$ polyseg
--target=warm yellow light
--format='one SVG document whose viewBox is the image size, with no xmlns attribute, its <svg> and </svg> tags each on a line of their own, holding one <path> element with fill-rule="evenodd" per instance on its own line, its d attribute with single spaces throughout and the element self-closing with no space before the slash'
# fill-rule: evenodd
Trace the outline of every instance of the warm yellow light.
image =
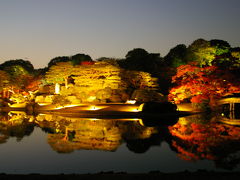
<svg viewBox="0 0 240 180">
<path fill-rule="evenodd" d="M 55 85 L 55 94 L 60 94 L 60 86 L 57 82 Z"/>
<path fill-rule="evenodd" d="M 75 107 L 79 105 L 76 104 L 70 104 L 72 105 L 63 106 L 66 107 Z"/>
<path fill-rule="evenodd" d="M 133 109 L 129 111 L 135 112 L 139 112 L 138 108 L 137 109 Z"/>
<path fill-rule="evenodd" d="M 57 110 L 60 109 L 65 108 L 62 106 L 58 106 L 60 107 L 53 108 Z"/>
<path fill-rule="evenodd" d="M 40 106 L 48 105 L 48 103 L 38 103 L 39 107 Z"/>
<path fill-rule="evenodd" d="M 144 103 L 142 103 L 138 108 L 139 111 L 142 111 L 143 109 Z"/>
<path fill-rule="evenodd" d="M 144 126 L 144 124 L 142 120 L 143 119 L 138 119 L 139 124 L 142 126 Z"/>
<path fill-rule="evenodd" d="M 8 103 L 9 107 L 20 108 L 22 108 L 26 106 L 26 103 L 22 103 L 12 104 Z"/>
<path fill-rule="evenodd" d="M 95 118 L 90 118 L 89 120 L 94 121 L 99 120 L 101 119 Z"/>
<path fill-rule="evenodd" d="M 102 109 L 102 107 L 92 106 L 91 105 L 89 110 L 97 110 Z"/>
<path fill-rule="evenodd" d="M 138 112 L 142 111 L 144 104 L 144 103 L 139 106 L 137 108 L 136 106 L 131 108 L 131 106 L 128 110 L 128 111 L 133 112 Z"/>
<path fill-rule="evenodd" d="M 136 100 L 128 100 L 127 99 L 126 104 L 135 104 L 136 102 Z"/>
<path fill-rule="evenodd" d="M 53 109 L 61 109 L 69 107 L 75 107 L 79 105 L 75 104 L 75 106 L 73 103 L 72 105 L 60 106 Z"/>
</svg>

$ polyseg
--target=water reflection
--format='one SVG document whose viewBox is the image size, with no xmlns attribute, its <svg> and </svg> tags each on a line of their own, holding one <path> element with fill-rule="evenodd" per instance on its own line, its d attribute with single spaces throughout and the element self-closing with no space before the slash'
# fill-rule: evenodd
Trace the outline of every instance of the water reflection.
<svg viewBox="0 0 240 180">
<path fill-rule="evenodd" d="M 36 123 L 42 128 L 48 131 L 48 142 L 52 149 L 60 153 L 67 153 L 82 149 L 89 150 L 94 150 L 115 151 L 121 145 L 123 141 L 138 139 L 145 139 L 149 138 L 153 134 L 158 132 L 156 128 L 152 127 L 148 127 L 142 126 L 138 119 L 121 120 L 103 119 L 94 119 L 72 118 L 50 115 L 41 115 L 36 118 Z"/>
<path fill-rule="evenodd" d="M 18 112 L 16 113 L 9 113 L 9 115 L 1 115 L 0 118 L 0 143 L 5 143 L 9 137 L 16 137 L 17 141 L 21 141 L 24 136 L 30 136 L 34 129 L 34 124 L 32 123 L 31 122 L 32 119 L 27 117 L 25 113 Z"/>
<path fill-rule="evenodd" d="M 179 157 L 184 160 L 190 161 L 194 161 L 207 159 L 213 161 L 217 167 L 225 169 L 231 170 L 237 167 L 240 163 L 240 126 L 234 126 L 221 123 L 219 121 L 215 116 L 211 118 L 209 117 L 207 118 L 202 115 L 196 115 L 194 116 L 185 117 L 179 119 L 178 123 L 170 127 L 169 128 L 172 137 L 173 135 L 171 145 L 173 150 L 176 151 Z"/>
<path fill-rule="evenodd" d="M 36 116 L 29 116 L 22 112 L 12 112 L 0 116 L 0 143 L 6 143 L 11 137 L 15 137 L 19 142 L 25 137 L 30 136 L 34 130 L 34 127 L 40 127 L 47 135 L 46 141 L 53 151 L 58 153 L 70 153 L 81 150 L 91 150 L 115 152 L 121 145 L 125 145 L 129 151 L 136 153 L 146 153 L 150 151 L 151 147 L 155 146 L 160 147 L 163 142 L 167 143 L 172 151 L 176 153 L 178 157 L 186 162 L 188 161 L 195 162 L 202 160 L 208 160 L 214 163 L 217 168 L 232 170 L 237 168 L 240 163 L 240 126 L 235 126 L 221 123 L 217 116 L 213 116 L 208 114 L 204 114 L 182 117 L 175 123 L 176 119 L 169 119 L 169 123 L 154 123 L 144 119 L 95 119 L 57 116 L 50 114 L 40 114 Z"/>
</svg>

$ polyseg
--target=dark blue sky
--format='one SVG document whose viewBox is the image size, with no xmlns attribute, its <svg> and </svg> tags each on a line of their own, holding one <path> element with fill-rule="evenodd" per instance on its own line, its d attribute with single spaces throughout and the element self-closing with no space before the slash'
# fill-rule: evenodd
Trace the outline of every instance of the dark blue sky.
<svg viewBox="0 0 240 180">
<path fill-rule="evenodd" d="M 240 25 L 239 20 L 240 0 L 0 0 L 0 63 L 10 59 L 17 59 L 21 58 L 30 60 L 36 68 L 45 67 L 50 60 L 57 56 L 69 56 L 79 53 L 89 54 L 94 59 L 104 56 L 109 57 L 123 58 L 130 49 L 137 48 L 143 48 L 152 53 L 161 53 L 162 57 L 172 48 L 178 44 L 184 44 L 188 45 L 198 38 L 203 38 L 207 40 L 214 39 L 220 39 L 228 41 L 232 47 L 240 46 Z"/>
</svg>

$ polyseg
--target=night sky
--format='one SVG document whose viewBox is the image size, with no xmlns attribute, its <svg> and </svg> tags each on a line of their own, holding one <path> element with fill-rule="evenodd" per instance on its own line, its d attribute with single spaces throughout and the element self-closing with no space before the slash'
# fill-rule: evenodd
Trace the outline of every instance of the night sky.
<svg viewBox="0 0 240 180">
<path fill-rule="evenodd" d="M 178 44 L 184 44 L 188 45 L 198 38 L 203 38 L 207 40 L 216 39 L 221 39 L 229 42 L 232 47 L 240 46 L 240 25 L 239 20 L 240 0 L 0 0 L 0 63 L 12 59 L 23 59 L 31 61 L 35 68 L 40 68 L 45 67 L 50 60 L 57 56 L 70 56 L 79 53 L 88 54 L 94 59 L 104 56 L 107 57 L 124 58 L 127 52 L 135 48 L 142 48 L 151 53 L 160 53 L 163 57 L 172 48 Z"/>
</svg>

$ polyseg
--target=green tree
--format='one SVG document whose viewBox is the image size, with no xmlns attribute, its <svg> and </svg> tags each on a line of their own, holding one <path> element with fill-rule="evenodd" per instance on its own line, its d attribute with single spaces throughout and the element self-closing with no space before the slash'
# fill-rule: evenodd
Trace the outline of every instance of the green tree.
<svg viewBox="0 0 240 180">
<path fill-rule="evenodd" d="M 215 47 L 216 49 L 216 56 L 219 56 L 223 54 L 228 53 L 231 47 L 228 42 L 223 40 L 213 39 L 214 40 L 210 40 L 210 45 L 211 47 Z"/>
<path fill-rule="evenodd" d="M 30 61 L 22 60 L 23 59 L 18 59 L 16 60 L 10 60 L 5 62 L 0 65 L 0 69 L 2 70 L 6 70 L 4 69 L 9 68 L 7 69 L 11 68 L 12 66 L 15 67 L 21 67 L 26 71 L 31 74 L 35 73 L 34 72 L 34 68 Z"/>
<path fill-rule="evenodd" d="M 212 64 L 212 62 L 215 58 L 216 52 L 216 48 L 211 46 L 210 42 L 203 39 L 196 39 L 188 48 L 188 53 L 187 57 L 188 61 L 196 61 L 201 66 L 199 67 L 206 66 L 211 66 Z"/>
<path fill-rule="evenodd" d="M 168 66 L 174 67 L 175 68 L 181 65 L 187 64 L 187 58 L 186 60 L 187 53 L 187 49 L 186 45 L 182 44 L 180 44 L 170 50 L 168 54 L 164 57 L 164 64 Z"/>
<path fill-rule="evenodd" d="M 15 92 L 19 93 L 21 91 L 25 91 L 25 88 L 28 82 L 28 79 L 32 78 L 35 75 L 31 73 L 33 72 L 28 72 L 23 66 L 19 65 L 12 65 L 4 67 L 4 71 L 8 73 L 9 77 L 10 80 L 8 85 L 12 87 L 7 89 L 11 89 L 12 93 L 16 93 Z"/>
</svg>

